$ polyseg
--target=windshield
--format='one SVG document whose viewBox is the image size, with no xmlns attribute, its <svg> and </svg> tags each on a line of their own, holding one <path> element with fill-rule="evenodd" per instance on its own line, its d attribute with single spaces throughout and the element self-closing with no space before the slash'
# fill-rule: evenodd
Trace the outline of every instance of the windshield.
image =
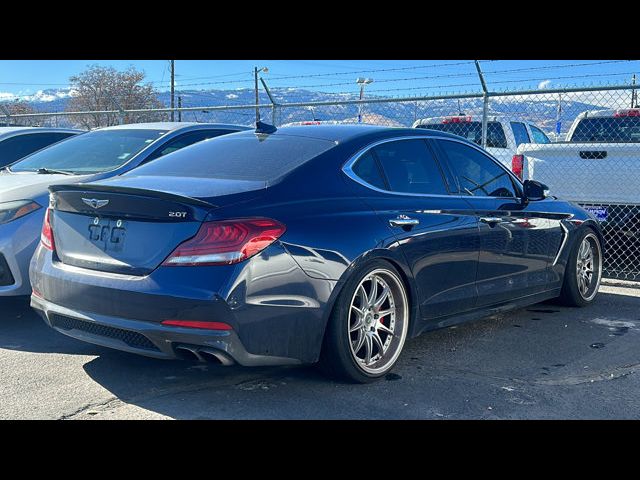
<svg viewBox="0 0 640 480">
<path fill-rule="evenodd" d="M 263 136 L 252 133 L 237 133 L 211 139 L 174 152 L 133 170 L 128 174 L 139 176 L 171 176 L 247 180 L 271 182 L 275 180 L 311 159 L 325 152 L 336 145 L 333 141 L 308 137 L 279 134 Z"/>
<path fill-rule="evenodd" d="M 421 128 L 442 131 L 461 136 L 479 145 L 482 143 L 482 126 L 481 122 L 472 121 L 474 122 L 448 123 L 419 124 L 416 128 Z M 507 148 L 507 140 L 504 131 L 500 122 L 487 122 L 487 147 L 494 148 Z"/>
<path fill-rule="evenodd" d="M 167 130 L 118 129 L 114 130 L 99 130 L 79 135 L 37 152 L 10 166 L 12 172 L 33 172 L 49 170 L 54 170 L 76 174 L 89 174 L 110 171 L 122 165 L 128 161 L 144 148 L 165 134 Z"/>
<path fill-rule="evenodd" d="M 578 124 L 571 138 L 571 142 L 600 142 L 627 143 L 640 142 L 640 117 L 595 117 L 582 119 Z"/>
</svg>

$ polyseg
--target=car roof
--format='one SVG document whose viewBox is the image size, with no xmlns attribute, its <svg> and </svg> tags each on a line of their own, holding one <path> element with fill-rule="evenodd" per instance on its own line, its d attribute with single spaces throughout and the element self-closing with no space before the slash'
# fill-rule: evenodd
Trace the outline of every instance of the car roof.
<svg viewBox="0 0 640 480">
<path fill-rule="evenodd" d="M 614 117 L 618 113 L 627 111 L 632 110 L 638 110 L 638 108 L 622 108 L 620 109 L 612 109 L 592 110 L 586 111 L 581 113 L 577 118 L 600 117 Z"/>
<path fill-rule="evenodd" d="M 118 125 L 108 127 L 104 127 L 96 130 L 130 130 L 134 129 L 147 130 L 162 130 L 173 131 L 181 129 L 215 128 L 231 129 L 236 130 L 246 130 L 250 128 L 248 127 L 240 125 L 217 123 L 180 122 L 150 122 L 146 123 L 137 123 Z"/>
<path fill-rule="evenodd" d="M 13 136 L 23 134 L 38 132 L 49 133 L 53 132 L 76 133 L 82 133 L 83 130 L 68 128 L 46 127 L 39 127 L 19 126 L 14 127 L 0 127 L 0 137 L 9 135 Z"/>
<path fill-rule="evenodd" d="M 426 129 L 417 129 L 406 127 L 391 127 L 371 125 L 349 124 L 342 125 L 313 125 L 280 127 L 273 135 L 292 136 L 314 138 L 342 143 L 365 136 L 384 138 L 396 136 L 423 136 L 427 137 L 434 136 L 457 138 L 459 137 L 450 133 Z"/>
<path fill-rule="evenodd" d="M 444 119 L 448 118 L 459 117 L 471 117 L 471 122 L 482 122 L 482 115 L 459 115 L 456 114 L 452 115 L 445 115 L 433 117 L 429 117 L 416 120 L 413 125 L 415 126 L 420 125 L 437 123 L 441 123 Z M 522 123 L 532 124 L 532 121 L 519 119 L 515 116 L 491 114 L 487 115 L 487 120 L 491 122 L 500 121 L 507 122 L 512 121 L 516 121 Z"/>
</svg>

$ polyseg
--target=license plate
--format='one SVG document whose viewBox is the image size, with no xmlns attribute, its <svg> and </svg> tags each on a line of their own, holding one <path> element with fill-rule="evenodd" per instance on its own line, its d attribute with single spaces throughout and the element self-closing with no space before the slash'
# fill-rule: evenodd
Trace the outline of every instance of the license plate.
<svg viewBox="0 0 640 480">
<path fill-rule="evenodd" d="M 112 219 L 95 217 L 90 220 L 88 228 L 88 237 L 91 242 L 96 245 L 104 251 L 122 251 L 126 235 L 126 226 L 124 221 L 119 219 Z"/>
<path fill-rule="evenodd" d="M 608 212 L 607 207 L 585 206 L 584 209 L 592 214 L 596 217 L 599 222 L 604 222 L 606 221 L 608 216 Z"/>
</svg>

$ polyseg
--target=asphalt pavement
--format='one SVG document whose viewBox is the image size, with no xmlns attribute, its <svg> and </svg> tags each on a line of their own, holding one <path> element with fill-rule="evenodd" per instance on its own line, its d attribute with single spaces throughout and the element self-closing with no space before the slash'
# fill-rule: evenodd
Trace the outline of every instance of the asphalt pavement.
<svg viewBox="0 0 640 480">
<path fill-rule="evenodd" d="M 258 368 L 228 367 L 150 359 L 79 342 L 49 329 L 29 307 L 27 299 L 0 299 L 0 419 L 461 419 L 640 419 L 640 285 L 607 282 L 594 305 L 585 309 L 566 308 L 547 303 L 423 335 L 408 342 L 396 368 L 385 379 L 370 385 L 343 384 L 327 379 L 311 366 Z"/>
</svg>

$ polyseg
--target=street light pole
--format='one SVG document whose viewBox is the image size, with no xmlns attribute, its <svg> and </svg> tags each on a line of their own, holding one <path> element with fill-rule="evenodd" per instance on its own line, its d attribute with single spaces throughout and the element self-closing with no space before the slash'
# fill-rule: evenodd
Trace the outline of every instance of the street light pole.
<svg viewBox="0 0 640 480">
<path fill-rule="evenodd" d="M 356 83 L 360 85 L 360 92 L 359 99 L 361 102 L 364 98 L 364 90 L 365 86 L 373 82 L 373 78 L 369 78 L 357 77 Z M 358 123 L 362 123 L 362 103 L 358 103 Z"/>
</svg>

